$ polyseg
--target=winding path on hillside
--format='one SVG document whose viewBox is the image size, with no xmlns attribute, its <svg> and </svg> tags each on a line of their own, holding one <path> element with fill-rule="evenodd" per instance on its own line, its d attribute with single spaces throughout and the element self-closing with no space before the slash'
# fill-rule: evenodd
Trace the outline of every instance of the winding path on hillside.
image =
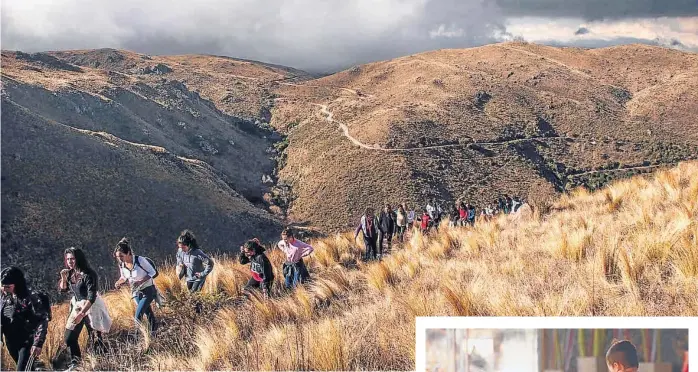
<svg viewBox="0 0 698 372">
<path fill-rule="evenodd" d="M 385 148 L 378 145 L 368 145 L 358 140 L 350 134 L 348 126 L 344 123 L 333 118 L 333 113 L 329 110 L 328 105 L 313 103 L 313 105 L 320 107 L 320 113 L 326 115 L 324 120 L 338 125 L 342 131 L 344 136 L 357 146 L 365 149 L 389 152 L 397 152 L 414 151 L 456 147 L 467 147 L 471 145 L 490 145 L 494 146 L 499 145 L 506 145 L 536 140 L 547 140 L 552 139 L 565 140 L 570 137 L 543 137 L 525 138 L 510 140 L 499 141 L 481 142 L 476 141 L 464 143 L 438 145 L 419 147 L 395 148 Z"/>
<path fill-rule="evenodd" d="M 604 173 L 609 172 L 624 171 L 642 169 L 650 169 L 663 167 L 675 165 L 679 163 L 669 163 L 665 164 L 661 164 L 646 166 L 624 167 L 614 169 L 596 170 L 588 171 L 580 173 L 574 174 L 569 175 L 568 177 L 575 177 L 580 176 L 597 173 Z"/>
</svg>

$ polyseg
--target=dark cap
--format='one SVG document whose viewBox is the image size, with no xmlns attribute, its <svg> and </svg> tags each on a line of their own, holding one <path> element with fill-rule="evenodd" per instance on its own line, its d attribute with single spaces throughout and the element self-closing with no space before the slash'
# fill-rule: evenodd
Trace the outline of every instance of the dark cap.
<svg viewBox="0 0 698 372">
<path fill-rule="evenodd" d="M 22 271 L 16 267 L 12 266 L 3 269 L 1 275 L 1 281 L 2 285 L 8 285 L 21 283 L 25 281 L 24 275 Z"/>
</svg>

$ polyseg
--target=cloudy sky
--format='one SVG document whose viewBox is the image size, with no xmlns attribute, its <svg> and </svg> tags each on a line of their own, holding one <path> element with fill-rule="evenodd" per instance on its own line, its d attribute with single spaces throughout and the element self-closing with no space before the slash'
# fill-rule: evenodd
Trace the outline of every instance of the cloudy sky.
<svg viewBox="0 0 698 372">
<path fill-rule="evenodd" d="M 698 0 L 195 0 L 3 0 L 1 7 L 1 49 L 34 51 L 112 47 L 153 54 L 205 53 L 251 59 L 290 66 L 314 72 L 331 72 L 358 64 L 441 48 L 461 48 L 520 38 L 532 42 L 560 45 L 595 47 L 640 42 L 698 52 Z"/>
</svg>

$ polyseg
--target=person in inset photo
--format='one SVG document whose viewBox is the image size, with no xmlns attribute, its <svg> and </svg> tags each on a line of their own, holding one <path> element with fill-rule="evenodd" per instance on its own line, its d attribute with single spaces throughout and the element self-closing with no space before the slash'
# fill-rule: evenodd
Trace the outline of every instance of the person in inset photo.
<svg viewBox="0 0 698 372">
<path fill-rule="evenodd" d="M 635 346 L 629 341 L 623 340 L 613 343 L 606 353 L 606 361 L 609 372 L 637 372 L 639 367 L 638 355 Z"/>
</svg>

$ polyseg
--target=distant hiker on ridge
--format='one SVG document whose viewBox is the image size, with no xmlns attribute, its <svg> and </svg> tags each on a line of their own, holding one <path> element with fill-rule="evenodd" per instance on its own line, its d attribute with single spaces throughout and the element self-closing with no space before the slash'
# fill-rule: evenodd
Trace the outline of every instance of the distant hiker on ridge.
<svg viewBox="0 0 698 372">
<path fill-rule="evenodd" d="M 396 220 L 395 220 L 398 238 L 398 240 L 401 244 L 404 240 L 404 235 L 408 224 L 407 217 L 404 207 L 400 204 L 396 213 Z"/>
<path fill-rule="evenodd" d="M 407 204 L 403 203 L 402 206 L 405 211 L 407 211 L 407 225 L 410 230 L 414 229 L 415 225 L 416 218 L 416 214 L 414 210 L 409 210 L 406 205 Z"/>
<path fill-rule="evenodd" d="M 377 258 L 377 252 L 378 229 L 379 221 L 373 213 L 373 208 L 368 207 L 360 220 L 360 223 L 355 231 L 354 241 L 357 239 L 359 232 L 363 232 L 363 237 L 366 251 L 364 257 L 366 261 Z"/>
<path fill-rule="evenodd" d="M 282 269 L 285 279 L 285 287 L 289 289 L 295 288 L 299 284 L 306 282 L 310 277 L 309 273 L 305 264 L 302 258 L 311 254 L 315 249 L 308 244 L 295 238 L 292 229 L 288 228 L 282 232 L 281 236 L 282 240 L 277 243 L 278 248 L 286 254 L 286 261 L 283 265 Z"/>
<path fill-rule="evenodd" d="M 387 246 L 387 250 L 390 251 L 392 244 L 392 240 L 395 230 L 395 215 L 391 208 L 390 204 L 386 204 L 383 210 L 379 216 L 379 228 L 380 230 L 378 248 L 378 255 L 381 259 L 383 255 L 383 244 L 385 240 Z"/>
<path fill-rule="evenodd" d="M 451 210 L 449 214 L 449 225 L 450 227 L 454 227 L 458 225 L 459 215 L 459 211 L 455 204 L 451 206 Z"/>
<path fill-rule="evenodd" d="M 458 221 L 460 226 L 465 226 L 467 221 L 468 213 L 468 211 L 463 201 L 461 201 L 459 205 L 458 212 L 459 210 L 459 221 Z"/>
<path fill-rule="evenodd" d="M 425 210 L 423 210 L 422 216 L 417 219 L 420 223 L 420 227 L 421 231 L 424 235 L 428 234 L 430 223 L 430 217 L 428 213 L 425 208 Z"/>
</svg>

